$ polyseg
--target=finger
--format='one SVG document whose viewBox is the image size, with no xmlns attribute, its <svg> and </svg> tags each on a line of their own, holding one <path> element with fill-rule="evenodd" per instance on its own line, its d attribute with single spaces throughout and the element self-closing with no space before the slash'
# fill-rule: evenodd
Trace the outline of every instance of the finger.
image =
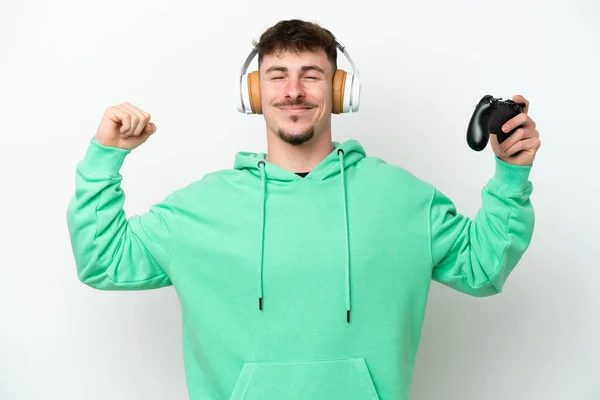
<svg viewBox="0 0 600 400">
<path fill-rule="evenodd" d="M 519 128 L 503 142 L 499 145 L 499 150 L 503 152 L 510 148 L 512 146 L 517 142 L 525 138 L 526 133 L 526 129 L 522 128 Z"/>
<path fill-rule="evenodd" d="M 156 124 L 152 123 L 154 122 L 149 122 L 144 128 L 141 134 L 143 136 L 148 137 L 155 133 L 157 129 Z"/>
<path fill-rule="evenodd" d="M 120 105 L 115 106 L 121 116 L 122 124 L 123 124 L 120 130 L 121 136 L 124 138 L 128 137 L 132 131 L 134 123 L 132 120 L 132 116 L 131 112 L 124 107 L 121 103 Z"/>
<path fill-rule="evenodd" d="M 117 124 L 120 124 L 119 132 L 123 135 L 129 131 L 131 127 L 131 121 L 130 114 L 125 110 L 118 106 L 112 106 L 107 109 L 107 115 L 110 120 Z"/>
<path fill-rule="evenodd" d="M 150 118 L 149 119 L 149 114 L 144 112 L 137 107 L 134 106 L 126 102 L 122 105 L 133 114 L 136 116 L 131 122 L 137 121 L 136 127 L 132 127 L 132 132 L 130 136 L 138 136 L 141 134 Z"/>
<path fill-rule="evenodd" d="M 141 116 L 143 120 L 147 123 L 149 122 L 151 118 L 151 114 L 125 101 L 124 106 L 134 111 L 139 115 Z"/>
<path fill-rule="evenodd" d="M 122 104 L 118 106 L 128 114 L 131 122 L 130 123 L 130 127 L 128 131 L 123 135 L 123 138 L 134 136 L 138 128 L 140 121 L 140 116 L 126 105 Z"/>
<path fill-rule="evenodd" d="M 521 140 L 517 142 L 505 151 L 503 153 L 504 157 L 510 156 L 518 152 L 523 151 L 533 150 L 539 148 L 541 144 L 540 140 L 536 137 L 532 137 L 527 139 Z"/>
<path fill-rule="evenodd" d="M 502 126 L 502 131 L 505 133 L 509 132 L 515 128 L 524 125 L 529 119 L 528 115 L 524 113 L 521 113 L 516 116 L 512 118 L 508 121 Z"/>
<path fill-rule="evenodd" d="M 528 114 L 529 108 L 529 102 L 526 98 L 521 95 L 514 95 L 512 99 L 515 103 L 524 104 L 525 104 L 525 108 L 524 106 L 523 111 L 525 114 Z"/>
<path fill-rule="evenodd" d="M 501 144 L 497 148 L 502 152 L 504 152 L 515 144 L 519 141 L 524 140 L 531 138 L 539 138 L 539 133 L 536 129 L 526 128 L 519 128 Z"/>
</svg>

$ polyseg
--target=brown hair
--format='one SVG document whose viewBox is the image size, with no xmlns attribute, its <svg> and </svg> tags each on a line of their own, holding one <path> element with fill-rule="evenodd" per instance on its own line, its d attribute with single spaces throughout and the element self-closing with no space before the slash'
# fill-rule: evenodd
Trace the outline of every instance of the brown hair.
<svg viewBox="0 0 600 400">
<path fill-rule="evenodd" d="M 296 19 L 280 21 L 276 24 L 265 31 L 261 36 L 258 42 L 252 41 L 258 52 L 258 64 L 260 68 L 264 56 L 283 51 L 297 52 L 308 51 L 325 51 L 328 59 L 331 62 L 334 72 L 337 68 L 337 54 L 336 39 L 334 35 L 328 30 L 315 23 Z"/>
</svg>

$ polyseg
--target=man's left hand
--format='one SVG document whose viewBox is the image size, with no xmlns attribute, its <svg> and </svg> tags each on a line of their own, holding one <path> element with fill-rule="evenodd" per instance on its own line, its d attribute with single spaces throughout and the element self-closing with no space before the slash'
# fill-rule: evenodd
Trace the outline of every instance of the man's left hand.
<svg viewBox="0 0 600 400">
<path fill-rule="evenodd" d="M 525 105 L 523 112 L 505 123 L 502 128 L 504 132 L 509 132 L 519 125 L 520 127 L 515 132 L 500 145 L 498 144 L 497 135 L 490 135 L 490 140 L 493 151 L 497 157 L 506 162 L 517 165 L 532 165 L 534 159 L 537 152 L 541 145 L 539 137 L 539 133 L 536 128 L 536 123 L 528 116 L 529 106 L 529 101 L 520 95 L 516 95 L 511 99 L 517 103 L 524 103 Z"/>
</svg>

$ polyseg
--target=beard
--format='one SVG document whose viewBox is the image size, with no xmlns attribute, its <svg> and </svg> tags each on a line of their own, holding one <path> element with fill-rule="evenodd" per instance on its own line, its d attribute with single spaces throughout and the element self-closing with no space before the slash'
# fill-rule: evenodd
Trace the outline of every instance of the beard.
<svg viewBox="0 0 600 400">
<path fill-rule="evenodd" d="M 302 145 L 310 140 L 314 137 L 315 131 L 314 125 L 312 125 L 299 134 L 294 134 L 287 132 L 283 129 L 278 129 L 277 132 L 278 137 L 287 143 L 294 146 L 298 146 Z"/>
</svg>

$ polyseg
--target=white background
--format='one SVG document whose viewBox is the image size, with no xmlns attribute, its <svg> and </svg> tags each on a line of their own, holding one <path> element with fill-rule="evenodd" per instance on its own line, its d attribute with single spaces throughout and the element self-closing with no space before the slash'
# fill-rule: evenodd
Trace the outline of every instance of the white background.
<svg viewBox="0 0 600 400">
<path fill-rule="evenodd" d="M 479 300 L 433 284 L 416 367 L 412 399 L 589 400 L 600 398 L 600 283 L 599 150 L 600 4 L 595 0 L 477 2 L 468 0 L 405 2 L 373 0 L 356 3 L 312 1 L 211 2 L 107 0 L 100 2 L 4 0 L 0 5 L 0 390 L 1 400 L 64 399 L 187 399 L 181 347 L 179 304 L 172 288 L 143 292 L 99 292 L 78 282 L 65 220 L 66 207 L 73 193 L 75 168 L 107 107 L 127 100 L 152 114 L 159 132 L 127 158 L 123 170 L 127 213 L 140 213 L 169 193 L 213 170 L 232 167 L 236 151 L 266 151 L 263 117 L 238 114 L 234 101 L 235 78 L 255 38 L 280 19 L 301 18 L 322 23 L 345 45 L 359 67 L 363 84 L 360 113 L 333 117 L 333 140 L 359 139 L 368 153 L 404 167 L 450 195 L 462 213 L 473 217 L 480 205 L 480 191 L 493 172 L 493 154 L 490 145 L 480 154 L 467 147 L 464 132 L 476 103 L 487 93 L 504 99 L 520 93 L 531 101 L 530 116 L 537 122 L 542 142 L 531 176 L 537 221 L 532 245 L 509 279 L 501 295 Z M 339 68 L 348 68 L 342 56 Z"/>
</svg>

